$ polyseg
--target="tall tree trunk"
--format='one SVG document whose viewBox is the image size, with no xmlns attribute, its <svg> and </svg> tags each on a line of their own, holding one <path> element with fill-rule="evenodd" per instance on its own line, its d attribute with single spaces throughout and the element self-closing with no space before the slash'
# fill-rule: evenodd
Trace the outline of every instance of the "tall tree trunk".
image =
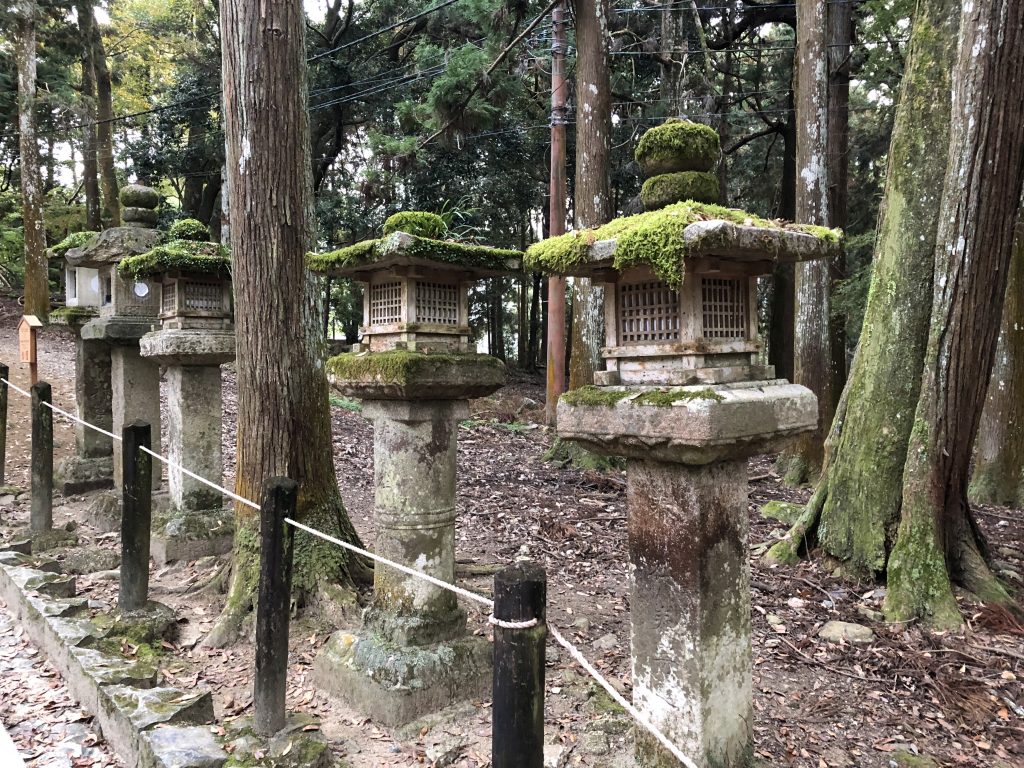
<svg viewBox="0 0 1024 768">
<path fill-rule="evenodd" d="M 111 77 L 107 62 L 101 31 L 94 20 L 92 24 L 92 61 L 95 75 L 97 98 L 97 159 L 103 199 L 103 207 L 108 225 L 112 227 L 121 226 L 121 214 L 113 147 L 114 120 Z"/>
<path fill-rule="evenodd" d="M 1014 253 L 1011 263 L 996 355 L 988 385 L 987 397 L 975 445 L 975 466 L 969 490 L 971 502 L 1024 507 L 1024 212 L 1019 212 Z"/>
<path fill-rule="evenodd" d="M 935 148 L 949 146 L 950 74 L 956 49 L 960 4 L 951 0 L 920 0 L 917 7 L 889 153 L 885 193 L 880 212 L 871 283 L 860 342 L 826 445 L 825 467 L 804 516 L 768 555 L 775 560 L 790 560 L 815 534 L 826 551 L 844 562 L 851 575 L 869 577 L 884 573 L 899 514 L 906 449 L 918 397 L 931 308 L 920 298 L 931 294 L 939 203 L 937 196 L 945 177 L 945 155 Z"/>
<path fill-rule="evenodd" d="M 43 195 L 39 170 L 39 149 L 36 135 L 35 114 L 37 61 L 36 56 L 36 3 L 31 0 L 21 0 L 16 7 L 15 59 L 18 72 L 18 100 L 20 164 L 25 261 L 24 294 L 24 313 L 36 316 L 44 322 L 48 320 L 49 300 L 48 264 L 46 254 L 45 228 L 43 218 Z"/>
<path fill-rule="evenodd" d="M 527 354 L 527 371 L 536 371 L 539 357 L 539 338 L 541 330 L 541 285 L 542 277 L 541 273 L 532 273 L 532 288 L 529 315 L 529 340 Z"/>
<path fill-rule="evenodd" d="M 920 392 L 904 469 L 901 521 L 889 564 L 885 611 L 893 619 L 923 618 L 943 627 L 962 623 L 951 585 L 954 580 L 985 601 L 1009 602 L 1009 595 L 989 568 L 984 542 L 972 516 L 967 497 L 970 457 L 981 414 L 987 382 L 978 372 L 992 369 L 1013 246 L 1014 227 L 1024 176 L 1024 0 L 977 0 L 962 7 L 959 54 L 954 75 L 950 148 L 938 230 L 931 322 Z"/>
<path fill-rule="evenodd" d="M 691 118 L 699 122 L 707 122 L 698 117 L 711 111 L 710 90 L 710 61 L 702 25 L 694 0 L 682 3 L 677 0 L 663 0 L 661 14 L 661 44 L 659 54 L 661 77 L 661 97 L 665 105 L 665 110 L 670 116 Z"/>
<path fill-rule="evenodd" d="M 796 97 L 797 103 L 796 222 L 825 226 L 829 219 L 829 189 L 827 173 L 828 95 L 826 28 L 826 0 L 802 0 L 797 6 L 797 38 Z M 800 438 L 792 450 L 784 454 L 781 468 L 787 483 L 799 484 L 820 474 L 824 449 L 824 435 L 834 415 L 834 402 L 829 325 L 830 264 L 820 261 L 796 264 L 794 272 L 795 301 L 794 381 L 811 389 L 818 398 L 818 429 Z"/>
<path fill-rule="evenodd" d="M 828 226 L 845 230 L 848 223 L 849 127 L 850 62 L 854 20 L 852 0 L 833 0 L 827 3 L 827 51 L 829 84 L 828 95 L 827 167 L 828 189 Z M 840 393 L 845 383 L 847 367 L 847 342 L 845 324 L 842 319 L 832 315 L 830 321 L 832 384 L 834 393 Z M 845 252 L 839 252 L 830 265 L 830 294 L 846 274 Z"/>
<path fill-rule="evenodd" d="M 81 116 L 83 125 L 82 153 L 83 185 L 85 196 L 86 218 L 86 229 L 98 232 L 102 226 L 100 192 L 98 176 L 96 111 L 96 84 L 93 60 L 93 47 L 91 42 L 93 38 L 94 13 L 92 0 L 77 0 L 76 9 L 82 44 L 81 62 L 82 78 L 81 94 L 82 98 Z"/>
<path fill-rule="evenodd" d="M 576 136 L 576 166 L 574 208 L 576 229 L 592 228 L 607 222 L 611 218 L 610 177 L 611 93 L 608 60 L 608 30 L 606 0 L 575 0 L 577 51 L 576 101 L 577 105 Z M 603 316 L 604 288 L 588 278 L 575 278 L 572 289 L 572 351 L 569 367 L 569 388 L 573 389 L 593 383 L 594 373 L 601 366 L 600 351 L 603 341 Z"/>
<path fill-rule="evenodd" d="M 319 325 L 318 288 L 303 259 L 312 242 L 312 199 L 303 8 L 301 0 L 271 0 L 258 4 L 242 0 L 224 0 L 220 3 L 226 143 L 236 316 L 238 403 L 238 446 L 236 492 L 247 498 L 259 500 L 263 483 L 273 476 L 288 476 L 301 484 L 297 517 L 313 527 L 349 541 L 358 540 L 341 500 L 333 467 L 328 386 L 323 364 L 324 342 Z M 222 618 L 208 642 L 217 644 L 231 639 L 254 600 L 258 561 L 258 521 L 252 509 L 238 505 L 230 594 Z M 310 596 L 322 581 L 363 576 L 361 564 L 340 548 L 303 534 L 296 535 L 293 587 L 300 598 Z"/>
</svg>

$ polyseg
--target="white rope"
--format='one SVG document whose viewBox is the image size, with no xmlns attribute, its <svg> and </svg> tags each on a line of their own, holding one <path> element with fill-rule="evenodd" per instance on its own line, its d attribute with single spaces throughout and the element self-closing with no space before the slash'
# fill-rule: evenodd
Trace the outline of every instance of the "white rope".
<svg viewBox="0 0 1024 768">
<path fill-rule="evenodd" d="M 468 600 L 493 608 L 493 601 L 488 598 L 404 565 L 387 559 L 361 548 L 299 523 L 290 518 L 286 518 L 285 522 L 314 536 L 366 557 L 374 561 L 390 567 L 412 576 L 426 581 L 438 587 L 454 593 Z"/>
<path fill-rule="evenodd" d="M 697 768 L 696 764 L 691 760 L 636 708 L 616 690 L 606 678 L 592 666 L 579 649 L 570 642 L 552 625 L 548 623 L 547 628 L 554 640 L 567 650 L 574 660 L 600 684 L 612 698 L 618 704 L 654 737 L 675 757 L 687 768 Z"/>
<path fill-rule="evenodd" d="M 499 619 L 492 614 L 488 618 L 489 624 L 503 629 L 520 630 L 533 628 L 538 626 L 539 622 L 536 618 L 524 621 L 508 621 Z"/>
<path fill-rule="evenodd" d="M 616 703 L 620 706 L 687 768 L 697 768 L 696 764 L 685 755 L 655 726 L 612 686 L 610 682 L 590 663 L 578 648 L 566 639 L 556 627 L 547 622 L 547 628 L 554 640 L 566 649 L 575 662 L 600 684 Z M 464 598 L 493 609 L 494 602 L 488 598 L 404 565 L 384 558 L 369 551 L 304 525 L 290 518 L 286 518 L 285 522 L 302 531 L 416 578 L 421 579 Z M 206 479 L 148 448 L 140 449 L 154 458 L 238 502 L 257 510 L 261 509 L 260 505 Z M 119 441 L 121 437 L 88 422 L 49 403 L 45 403 L 52 410 L 76 422 Z M 527 629 L 539 625 L 538 619 L 518 622 L 500 620 L 491 614 L 488 619 L 490 624 L 506 629 Z M 7 385 L 24 396 L 31 398 L 31 393 L 15 385 L 7 379 L 0 378 Z"/>
<path fill-rule="evenodd" d="M 168 466 L 170 468 L 177 470 L 212 489 L 216 490 L 235 501 L 256 510 L 261 510 L 261 505 L 254 502 L 231 491 L 226 488 L 206 479 L 175 462 L 159 454 L 144 446 L 140 446 L 140 450 Z"/>
</svg>

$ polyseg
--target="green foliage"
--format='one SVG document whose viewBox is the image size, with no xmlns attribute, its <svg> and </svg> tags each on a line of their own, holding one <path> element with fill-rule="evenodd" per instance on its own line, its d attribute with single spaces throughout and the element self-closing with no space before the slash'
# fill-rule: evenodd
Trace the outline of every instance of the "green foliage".
<svg viewBox="0 0 1024 768">
<path fill-rule="evenodd" d="M 395 232 L 402 232 L 419 237 L 435 239 L 442 239 L 447 233 L 447 225 L 442 216 L 433 213 L 418 211 L 406 211 L 391 215 L 384 223 L 382 232 L 385 237 Z"/>
<path fill-rule="evenodd" d="M 362 412 L 362 405 L 360 401 L 348 397 L 331 394 L 330 399 L 330 403 L 332 407 L 337 407 L 351 412 L 358 413 Z"/>
<path fill-rule="evenodd" d="M 91 241 L 98 233 L 91 231 L 81 231 L 68 234 L 62 241 L 50 248 L 51 258 L 64 258 L 69 250 L 82 247 Z"/>
<path fill-rule="evenodd" d="M 647 179 L 641 188 L 641 199 L 646 210 L 656 210 L 674 203 L 688 200 L 705 203 L 717 203 L 719 196 L 719 184 L 718 177 L 711 173 L 692 171 L 683 171 L 679 172 L 661 174 Z"/>
<path fill-rule="evenodd" d="M 725 398 L 716 391 L 706 388 L 697 390 L 674 388 L 669 388 L 640 391 L 634 388 L 610 388 L 591 385 L 572 390 L 562 395 L 561 400 L 568 405 L 590 407 L 613 407 L 627 398 L 631 398 L 630 405 L 648 405 L 668 407 L 676 403 L 703 400 L 720 402 Z"/>
<path fill-rule="evenodd" d="M 191 218 L 186 218 L 175 221 L 170 227 L 168 231 L 168 236 L 170 240 L 180 240 L 202 242 L 210 241 L 210 232 L 208 227 L 198 220 Z"/>
<path fill-rule="evenodd" d="M 511 270 L 510 262 L 516 262 L 523 255 L 516 251 L 414 236 L 411 243 L 400 246 L 397 233 L 379 240 L 370 240 L 323 254 L 308 254 L 306 263 L 313 272 L 326 274 L 364 264 L 369 264 L 389 256 L 400 247 L 403 254 L 461 266 L 503 270 Z"/>
<path fill-rule="evenodd" d="M 650 266 L 659 278 L 674 287 L 682 284 L 684 264 L 688 249 L 684 236 L 685 228 L 694 222 L 706 220 L 723 220 L 738 224 L 768 229 L 806 232 L 828 242 L 838 242 L 842 236 L 840 232 L 821 227 L 791 224 L 763 219 L 740 210 L 689 201 L 675 204 L 659 210 L 616 219 L 597 229 L 576 231 L 540 242 L 527 249 L 524 264 L 525 269 L 555 273 L 566 272 L 585 260 L 591 245 L 602 240 L 616 239 L 617 243 L 613 259 L 614 268 L 620 270 L 643 264 Z"/>
<path fill-rule="evenodd" d="M 147 277 L 176 271 L 227 278 L 231 275 L 231 260 L 227 249 L 223 246 L 215 243 L 184 240 L 172 240 L 145 253 L 123 259 L 118 266 L 118 271 L 124 276 L 134 278 Z"/>
<path fill-rule="evenodd" d="M 669 119 L 662 124 L 647 130 L 636 146 L 635 157 L 647 177 L 674 172 L 691 171 L 704 172 L 709 171 L 715 166 L 721 153 L 719 134 L 709 126 L 685 120 Z"/>
</svg>

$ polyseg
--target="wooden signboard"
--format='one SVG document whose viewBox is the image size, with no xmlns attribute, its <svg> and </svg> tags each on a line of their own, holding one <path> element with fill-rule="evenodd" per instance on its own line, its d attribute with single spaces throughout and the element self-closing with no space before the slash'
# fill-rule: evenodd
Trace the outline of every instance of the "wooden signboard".
<svg viewBox="0 0 1024 768">
<path fill-rule="evenodd" d="M 19 342 L 20 362 L 29 364 L 31 384 L 35 384 L 37 379 L 37 330 L 42 327 L 42 323 L 35 315 L 24 315 L 21 320 L 18 327 L 19 335 Z"/>
</svg>

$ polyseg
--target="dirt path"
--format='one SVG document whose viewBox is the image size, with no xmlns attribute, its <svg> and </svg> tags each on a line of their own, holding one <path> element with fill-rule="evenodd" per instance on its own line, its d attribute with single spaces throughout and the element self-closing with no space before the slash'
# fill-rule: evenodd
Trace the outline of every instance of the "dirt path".
<svg viewBox="0 0 1024 768">
<path fill-rule="evenodd" d="M 766 568 L 752 555 L 754 618 L 755 752 L 769 766 L 889 768 L 898 750 L 921 751 L 950 766 L 1024 767 L 1024 627 L 964 601 L 970 627 L 964 635 L 935 635 L 912 625 L 885 625 L 877 613 L 885 590 L 877 584 L 850 584 L 832 576 L 832 564 L 815 552 L 811 560 L 794 568 Z M 529 420 L 542 396 L 538 383 L 520 379 L 496 397 L 474 403 L 474 418 L 460 428 L 458 486 L 460 584 L 489 595 L 491 571 L 524 555 L 544 564 L 549 574 L 549 616 L 624 693 L 630 691 L 624 476 L 555 468 L 541 458 L 552 437 Z M 490 703 L 481 701 L 404 731 L 387 731 L 314 689 L 309 669 L 317 651 L 334 628 L 359 626 L 358 610 L 339 616 L 304 616 L 293 623 L 288 707 L 318 714 L 336 752 L 353 768 L 430 765 L 442 745 L 454 749 L 458 768 L 479 768 L 489 763 Z M 224 598 L 196 588 L 215 575 L 222 561 L 213 558 L 189 564 L 174 564 L 152 574 L 153 597 L 176 608 L 182 636 L 164 658 L 165 678 L 179 686 L 203 685 L 213 689 L 218 718 L 245 715 L 251 703 L 252 638 L 220 651 L 196 645 L 212 625 Z M 556 647 L 548 646 L 547 738 L 566 765 L 629 766 L 630 734 L 605 700 Z M 348 510 L 365 541 L 372 542 L 372 432 L 358 413 L 334 407 L 334 462 Z M 1013 585 L 1022 587 L 1024 511 L 985 508 L 980 520 Z M 759 516 L 758 505 L 770 499 L 800 501 L 807 495 L 780 487 L 766 459 L 751 464 L 751 546 L 777 538 L 783 526 Z M 41 369 L 53 378 L 56 402 L 71 404 L 74 348 L 65 337 L 45 340 Z M 875 641 L 864 646 L 830 645 L 816 636 L 823 622 L 834 619 L 860 623 L 874 630 Z M 58 524 L 76 519 L 84 543 L 114 549 L 117 537 L 98 534 L 84 517 L 85 500 L 77 497 L 54 511 Z M 9 454 L 14 468 L 24 473 L 27 455 L 27 409 L 11 421 Z M 80 577 L 80 590 L 98 607 L 113 606 L 116 586 L 107 577 Z M 225 457 L 234 456 L 235 391 L 232 373 L 225 371 Z M 487 634 L 485 617 L 469 605 L 469 631 Z M 14 335 L 6 327 L 0 330 L 0 357 L 6 357 Z M 27 508 L 0 511 L 5 523 L 27 517 Z M 72 444 L 68 427 L 60 425 L 57 437 L 64 451 Z"/>
</svg>

